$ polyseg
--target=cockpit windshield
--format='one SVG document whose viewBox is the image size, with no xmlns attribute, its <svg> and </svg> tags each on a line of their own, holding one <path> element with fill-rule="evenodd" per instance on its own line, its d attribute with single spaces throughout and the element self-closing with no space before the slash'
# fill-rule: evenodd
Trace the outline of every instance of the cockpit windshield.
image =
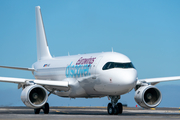
<svg viewBox="0 0 180 120">
<path fill-rule="evenodd" d="M 103 66 L 102 70 L 106 70 L 114 68 L 124 68 L 122 69 L 134 68 L 133 64 L 131 62 L 127 63 L 120 63 L 112 62 L 108 62 Z"/>
</svg>

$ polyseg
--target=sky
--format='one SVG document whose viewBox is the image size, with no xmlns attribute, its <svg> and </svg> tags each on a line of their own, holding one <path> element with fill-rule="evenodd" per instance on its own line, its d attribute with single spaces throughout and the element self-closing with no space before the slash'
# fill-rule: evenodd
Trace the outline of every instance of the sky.
<svg viewBox="0 0 180 120">
<path fill-rule="evenodd" d="M 161 77 L 180 76 L 180 24 L 180 0 L 157 0 L 146 1 L 140 0 L 115 0 L 111 1 L 107 0 L 75 0 L 68 0 L 50 1 L 46 0 L 42 1 L 38 0 L 34 1 L 25 1 L 21 0 L 17 1 L 11 0 L 6 1 L 0 0 L 0 53 L 1 57 L 0 61 L 0 65 L 20 67 L 30 67 L 37 60 L 36 49 L 36 39 L 35 6 L 40 6 L 46 33 L 46 35 L 50 51 L 52 56 L 64 56 L 68 55 L 68 51 L 72 55 L 88 53 L 107 52 L 111 51 L 112 49 L 129 57 L 137 70 L 139 79 Z M 156 88 L 159 88 L 163 96 L 163 99 L 159 107 L 180 107 L 179 98 L 180 100 L 180 81 L 170 82 L 158 83 Z M 75 99 L 63 98 L 51 95 L 48 101 L 51 106 L 107 106 L 108 102 L 111 102 L 106 98 L 108 97 L 91 99 Z M 21 91 L 17 89 L 17 84 L 9 83 L 0 83 L 0 106 L 24 106 L 20 99 Z M 31 72 L 25 71 L 6 69 L 0 68 L 0 76 L 5 77 L 27 78 L 32 79 L 34 78 Z M 120 102 L 132 107 L 136 105 L 134 98 L 134 89 L 130 93 L 121 96 Z"/>
</svg>

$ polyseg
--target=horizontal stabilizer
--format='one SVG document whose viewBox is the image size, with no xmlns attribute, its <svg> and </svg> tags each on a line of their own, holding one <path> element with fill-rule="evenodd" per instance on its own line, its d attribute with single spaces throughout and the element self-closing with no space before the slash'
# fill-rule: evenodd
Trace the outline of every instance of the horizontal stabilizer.
<svg viewBox="0 0 180 120">
<path fill-rule="evenodd" d="M 34 68 L 26 68 L 16 67 L 4 66 L 0 66 L 0 68 L 4 68 L 15 69 L 22 70 L 31 71 L 35 71 Z"/>
</svg>

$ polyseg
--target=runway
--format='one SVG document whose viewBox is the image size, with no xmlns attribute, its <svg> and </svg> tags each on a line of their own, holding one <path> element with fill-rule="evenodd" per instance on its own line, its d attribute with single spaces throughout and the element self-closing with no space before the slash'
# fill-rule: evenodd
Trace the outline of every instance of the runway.
<svg viewBox="0 0 180 120">
<path fill-rule="evenodd" d="M 58 119 L 65 120 L 108 120 L 117 120 L 121 119 L 128 120 L 144 120 L 144 119 L 148 120 L 157 119 L 161 120 L 180 119 L 180 113 L 179 108 L 158 108 L 155 110 L 148 110 L 140 108 L 136 108 L 124 107 L 124 109 L 123 114 L 119 115 L 108 115 L 107 112 L 106 107 L 51 107 L 50 109 L 50 113 L 48 114 L 43 114 L 43 111 L 41 111 L 41 113 L 37 115 L 34 114 L 34 110 L 26 107 L 0 107 L 0 119 L 9 120 L 35 120 L 33 119 L 42 120 L 54 120 Z"/>
</svg>

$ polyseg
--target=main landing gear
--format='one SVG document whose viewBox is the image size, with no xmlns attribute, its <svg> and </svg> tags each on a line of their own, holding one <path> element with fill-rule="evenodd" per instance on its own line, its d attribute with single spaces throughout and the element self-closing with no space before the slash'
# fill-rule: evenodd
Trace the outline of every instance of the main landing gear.
<svg viewBox="0 0 180 120">
<path fill-rule="evenodd" d="M 47 103 L 46 102 L 44 106 L 40 108 L 34 109 L 34 113 L 37 114 L 39 114 L 41 109 L 43 109 L 44 113 L 44 114 L 48 114 L 49 112 L 49 104 Z"/>
<path fill-rule="evenodd" d="M 120 98 L 120 96 L 109 96 L 111 100 L 111 104 L 110 102 L 107 107 L 108 114 L 112 115 L 115 114 L 113 115 L 122 114 L 123 108 L 121 103 L 117 103 Z"/>
</svg>

